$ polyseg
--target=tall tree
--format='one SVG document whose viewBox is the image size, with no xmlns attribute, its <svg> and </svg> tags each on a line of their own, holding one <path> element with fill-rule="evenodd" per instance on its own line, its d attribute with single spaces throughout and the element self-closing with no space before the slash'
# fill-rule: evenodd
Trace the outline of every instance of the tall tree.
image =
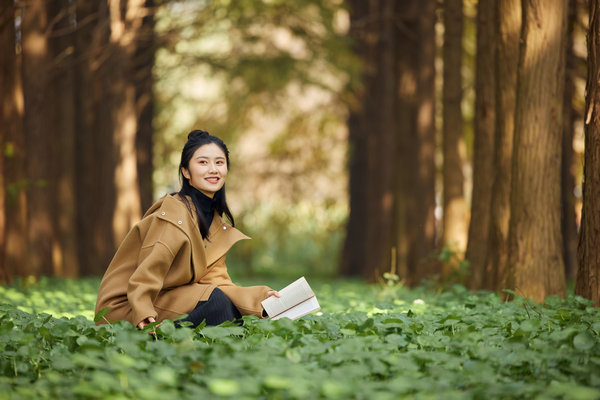
<svg viewBox="0 0 600 400">
<path fill-rule="evenodd" d="M 461 106 L 462 98 L 462 59 L 463 5 L 462 0 L 445 0 L 443 4 L 444 35 L 443 54 L 443 89 L 442 93 L 443 109 L 443 128 L 442 132 L 443 142 L 443 224 L 442 244 L 447 246 L 462 254 L 466 249 L 467 235 L 467 208 L 463 190 L 464 182 L 463 168 L 465 161 L 464 125 Z M 445 276 L 452 271 L 443 271 Z"/>
<path fill-rule="evenodd" d="M 506 287 L 506 260 L 508 252 L 508 237 L 510 214 L 511 170 L 512 160 L 517 80 L 517 75 L 519 51 L 519 42 L 522 18 L 520 0 L 498 0 L 496 15 L 497 32 L 496 53 L 496 122 L 494 145 L 494 177 L 490 215 L 489 239 L 485 270 L 482 288 L 493 290 L 499 290 Z"/>
<path fill-rule="evenodd" d="M 5 258 L 0 261 L 3 265 L 9 276 L 24 275 L 28 273 L 25 262 L 27 229 L 26 218 L 26 183 L 23 128 L 23 95 L 21 81 L 22 52 L 17 52 L 18 47 L 15 25 L 16 12 L 15 3 L 11 0 L 3 0 L 1 9 L 2 21 L 2 55 L 1 59 L 2 71 L 0 78 L 0 94 L 2 98 L 2 119 L 3 145 L 2 152 L 3 160 L 2 173 L 4 178 L 5 198 L 4 208 L 5 222 Z"/>
<path fill-rule="evenodd" d="M 49 81 L 49 93 L 61 93 L 54 101 L 54 113 L 48 117 L 46 123 L 55 128 L 54 136 L 48 149 L 54 155 L 61 155 L 56 157 L 49 183 L 52 203 L 51 207 L 53 232 L 52 245 L 52 257 L 53 275 L 65 277 L 78 277 L 78 264 L 76 220 L 77 201 L 75 195 L 75 162 L 76 154 L 75 149 L 76 133 L 75 120 L 76 106 L 75 101 L 74 50 L 73 33 L 75 29 L 75 20 L 73 10 L 69 0 L 47 0 L 47 11 L 52 20 L 50 30 L 48 47 L 50 56 Z"/>
<path fill-rule="evenodd" d="M 104 66 L 102 79 L 108 85 L 110 98 L 108 111 L 110 124 L 106 129 L 111 128 L 114 159 L 115 164 L 112 178 L 115 186 L 114 209 L 112 213 L 112 224 L 115 247 L 119 244 L 133 224 L 138 221 L 141 216 L 141 206 L 138 177 L 136 147 L 136 134 L 138 130 L 138 124 L 136 102 L 135 65 L 133 61 L 136 54 L 139 35 L 142 27 L 145 10 L 144 5 L 144 0 L 129 0 L 123 5 L 121 1 L 109 0 L 109 9 L 110 31 L 107 59 Z"/>
<path fill-rule="evenodd" d="M 420 283 L 423 278 L 439 273 L 439 266 L 431 260 L 430 256 L 435 247 L 436 234 L 435 221 L 435 117 L 435 65 L 436 45 L 435 40 L 436 0 L 424 0 L 419 2 L 419 21 L 418 34 L 420 50 L 418 58 L 415 132 L 413 154 L 416 158 L 411 164 L 414 169 L 409 184 L 414 189 L 411 198 L 412 206 L 408 209 L 407 224 L 410 230 L 411 242 L 408 255 L 409 275 L 409 283 L 416 284 Z"/>
<path fill-rule="evenodd" d="M 6 221 L 7 217 L 6 198 L 6 188 L 5 163 L 6 153 L 10 144 L 8 140 L 10 130 L 12 126 L 11 120 L 15 118 L 14 101 L 13 102 L 16 62 L 16 38 L 14 24 L 15 7 L 13 0 L 2 0 L 0 3 L 0 61 L 0 128 L 0 180 L 0 283 L 10 281 L 12 275 L 5 258 L 6 252 Z"/>
<path fill-rule="evenodd" d="M 76 102 L 77 106 L 76 125 L 78 134 L 76 138 L 76 191 L 78 199 L 77 216 L 77 229 L 78 237 L 86 239 L 78 243 L 80 270 L 82 274 L 101 274 L 105 269 L 114 248 L 111 222 L 112 217 L 114 186 L 112 179 L 113 164 L 112 131 L 110 127 L 110 116 L 107 111 L 108 101 L 104 97 L 109 86 L 101 79 L 105 60 L 107 56 L 106 50 L 109 34 L 108 9 L 106 1 L 98 0 L 79 2 L 76 11 L 76 20 L 82 22 L 75 34 L 75 57 L 77 61 L 75 74 L 76 84 Z"/>
<path fill-rule="evenodd" d="M 586 89 L 585 141 L 584 166 L 583 206 L 578 247 L 578 269 L 575 293 L 594 301 L 596 306 L 600 306 L 600 229 L 600 204 L 598 200 L 600 196 L 600 57 L 600 2 L 596 0 L 590 0 L 589 5 L 588 58 L 588 75 Z"/>
<path fill-rule="evenodd" d="M 561 216 L 561 190 L 560 186 L 563 100 L 565 61 L 567 1 L 548 2 L 541 0 L 531 0 L 522 3 L 523 20 L 518 75 L 517 100 L 512 168 L 512 183 L 510 200 L 509 251 L 508 257 L 509 285 L 519 295 L 541 301 L 551 294 L 565 295 L 564 265 L 562 251 Z"/>
<path fill-rule="evenodd" d="M 23 128 L 27 155 L 26 159 L 27 187 L 28 198 L 27 205 L 27 262 L 21 267 L 36 276 L 42 274 L 51 275 L 53 271 L 52 266 L 52 242 L 53 238 L 51 182 L 54 152 L 50 151 L 55 127 L 47 123 L 55 113 L 54 102 L 48 97 L 50 86 L 51 60 L 48 41 L 48 34 L 50 30 L 48 12 L 45 0 L 31 0 L 24 5 L 22 18 L 23 86 L 25 115 Z"/>
<path fill-rule="evenodd" d="M 386 0 L 365 2 L 356 0 L 351 5 L 352 24 L 351 33 L 356 42 L 356 50 L 363 61 L 363 88 L 357 96 L 359 104 L 351 113 L 349 120 L 350 137 L 353 142 L 350 167 L 350 191 L 351 195 L 348 231 L 342 262 L 342 273 L 359 275 L 372 280 L 385 271 L 389 264 L 391 247 L 392 217 L 394 203 L 393 192 L 393 165 L 395 136 L 395 94 L 394 25 L 393 18 L 395 1 Z"/>
<path fill-rule="evenodd" d="M 355 1 L 351 8 L 351 35 L 354 40 L 356 52 L 363 62 L 363 81 L 361 89 L 356 93 L 356 108 L 352 109 L 348 122 L 351 148 L 350 163 L 350 213 L 342 261 L 342 273 L 374 279 L 391 268 L 401 273 L 401 277 L 409 284 L 419 283 L 421 279 L 439 271 L 429 257 L 435 242 L 434 197 L 435 109 L 435 1 L 410 1 L 399 3 L 387 0 Z"/>
<path fill-rule="evenodd" d="M 152 175 L 153 169 L 153 116 L 154 112 L 153 73 L 149 66 L 154 65 L 156 42 L 154 31 L 155 21 L 155 0 L 146 0 L 144 6 L 144 14 L 136 41 L 136 50 L 133 58 L 133 77 L 136 89 L 136 114 L 138 121 L 138 129 L 136 135 L 136 153 L 141 210 L 147 210 L 154 200 Z"/>
<path fill-rule="evenodd" d="M 153 54 L 147 55 L 146 50 L 153 52 L 152 37 L 148 31 L 152 29 L 152 22 L 144 1 L 134 0 L 124 2 L 99 0 L 82 3 L 77 9 L 77 20 L 88 22 L 77 30 L 76 45 L 79 63 L 77 67 L 78 129 L 81 133 L 77 138 L 77 192 L 81 199 L 78 209 L 78 236 L 87 238 L 80 246 L 79 256 L 82 274 L 98 274 L 104 271 L 117 246 L 131 226 L 140 218 L 142 203 L 139 188 L 143 186 L 147 197 L 152 190 L 148 182 L 152 173 L 148 166 L 151 162 L 151 122 L 147 122 L 151 108 L 151 88 L 146 80 L 151 78 L 151 65 L 146 62 L 153 62 Z M 144 159 L 139 162 L 136 144 L 141 144 Z M 142 117 L 147 121 L 143 125 L 139 122 Z M 144 168 L 142 176 L 139 170 L 140 165 Z M 150 202 L 146 197 L 145 204 Z"/>
<path fill-rule="evenodd" d="M 494 177 L 493 163 L 494 155 L 495 112 L 496 52 L 497 29 L 496 18 L 497 0 L 479 0 L 477 7 L 477 26 L 476 49 L 475 84 L 474 148 L 473 153 L 473 186 L 471 206 L 471 216 L 469 228 L 468 241 L 465 257 L 470 263 L 469 286 L 474 289 L 482 287 L 484 279 L 490 224 L 490 213 L 492 197 L 492 188 Z"/>
<path fill-rule="evenodd" d="M 574 191 L 575 187 L 575 170 L 573 142 L 575 126 L 576 113 L 573 102 L 575 94 L 576 58 L 574 51 L 574 33 L 577 22 L 577 0 L 568 0 L 568 14 L 566 56 L 566 66 L 563 110 L 563 131 L 561 180 L 562 214 L 561 223 L 563 238 L 563 254 L 566 277 L 571 280 L 576 279 L 577 261 L 577 228 Z"/>
<path fill-rule="evenodd" d="M 398 7 L 396 15 L 398 29 L 396 33 L 396 65 L 398 90 L 397 109 L 397 134 L 395 166 L 396 177 L 395 182 L 395 201 L 393 221 L 393 235 L 394 251 L 392 255 L 390 270 L 408 281 L 410 277 L 409 262 L 409 253 L 414 254 L 412 249 L 417 240 L 418 227 L 409 226 L 408 222 L 416 206 L 416 199 L 414 199 L 414 186 L 413 172 L 416 167 L 417 159 L 414 152 L 418 143 L 415 136 L 417 96 L 418 85 L 416 79 L 419 69 L 419 62 L 420 46 L 418 32 L 420 22 L 419 18 L 420 12 L 419 0 L 408 0 L 397 3 Z"/>
</svg>

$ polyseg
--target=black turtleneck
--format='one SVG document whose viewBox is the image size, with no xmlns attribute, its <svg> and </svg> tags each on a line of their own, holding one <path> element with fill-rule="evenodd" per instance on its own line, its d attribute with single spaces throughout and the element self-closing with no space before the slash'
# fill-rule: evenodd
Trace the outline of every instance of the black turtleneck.
<svg viewBox="0 0 600 400">
<path fill-rule="evenodd" d="M 207 196 L 195 188 L 190 186 L 191 190 L 190 194 L 195 204 L 199 207 L 201 211 L 208 228 L 211 224 L 213 219 L 215 207 L 215 200 Z"/>
</svg>

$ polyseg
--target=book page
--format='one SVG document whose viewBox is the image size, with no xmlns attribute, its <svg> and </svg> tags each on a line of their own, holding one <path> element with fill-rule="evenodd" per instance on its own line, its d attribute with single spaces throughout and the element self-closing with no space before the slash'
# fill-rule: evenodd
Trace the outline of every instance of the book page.
<svg viewBox="0 0 600 400">
<path fill-rule="evenodd" d="M 293 320 L 297 319 L 312 312 L 320 309 L 320 306 L 316 298 L 317 297 L 311 297 L 303 302 L 288 310 L 272 318 L 274 320 L 282 318 L 289 318 Z"/>
<path fill-rule="evenodd" d="M 262 304 L 265 310 L 270 317 L 275 316 L 314 296 L 314 292 L 312 291 L 305 278 L 302 277 L 279 291 L 281 297 L 277 298 L 272 296 L 263 301 Z"/>
</svg>

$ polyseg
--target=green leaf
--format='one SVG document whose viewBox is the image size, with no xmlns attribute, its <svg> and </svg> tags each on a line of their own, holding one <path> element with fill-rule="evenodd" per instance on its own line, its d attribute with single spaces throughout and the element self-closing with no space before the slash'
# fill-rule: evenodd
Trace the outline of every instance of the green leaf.
<svg viewBox="0 0 600 400">
<path fill-rule="evenodd" d="M 53 369 L 57 370 L 58 371 L 68 371 L 74 369 L 76 366 L 74 362 L 68 357 L 63 354 L 57 354 L 52 357 L 50 362 Z"/>
<path fill-rule="evenodd" d="M 238 394 L 240 391 L 240 385 L 236 381 L 228 379 L 214 379 L 208 382 L 209 390 L 214 394 L 221 396 L 232 396 Z"/>
<path fill-rule="evenodd" d="M 175 386 L 177 383 L 177 373 L 171 368 L 158 366 L 160 367 L 154 367 L 150 369 L 152 379 L 164 385 L 169 386 Z"/>
<path fill-rule="evenodd" d="M 94 322 L 96 322 L 96 323 L 102 320 L 109 312 L 110 311 L 108 307 L 106 307 L 97 312 L 94 318 Z"/>
<path fill-rule="evenodd" d="M 287 389 L 292 387 L 293 383 L 289 378 L 279 376 L 275 375 L 269 375 L 264 379 L 263 383 L 265 387 L 272 389 Z"/>
<path fill-rule="evenodd" d="M 573 346 L 577 349 L 583 351 L 589 351 L 594 347 L 597 342 L 597 338 L 591 335 L 589 332 L 585 331 L 578 334 L 573 338 Z"/>
<path fill-rule="evenodd" d="M 293 363 L 299 363 L 301 360 L 302 362 L 302 357 L 300 353 L 297 349 L 287 349 L 285 354 L 287 359 Z"/>
</svg>

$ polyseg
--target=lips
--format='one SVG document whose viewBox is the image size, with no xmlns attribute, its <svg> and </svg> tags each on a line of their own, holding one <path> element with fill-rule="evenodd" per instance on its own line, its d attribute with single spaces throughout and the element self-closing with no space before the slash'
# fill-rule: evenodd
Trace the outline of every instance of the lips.
<svg viewBox="0 0 600 400">
<path fill-rule="evenodd" d="M 204 179 L 206 180 L 206 181 L 210 183 L 215 184 L 219 182 L 220 178 L 218 177 L 209 177 Z"/>
</svg>

